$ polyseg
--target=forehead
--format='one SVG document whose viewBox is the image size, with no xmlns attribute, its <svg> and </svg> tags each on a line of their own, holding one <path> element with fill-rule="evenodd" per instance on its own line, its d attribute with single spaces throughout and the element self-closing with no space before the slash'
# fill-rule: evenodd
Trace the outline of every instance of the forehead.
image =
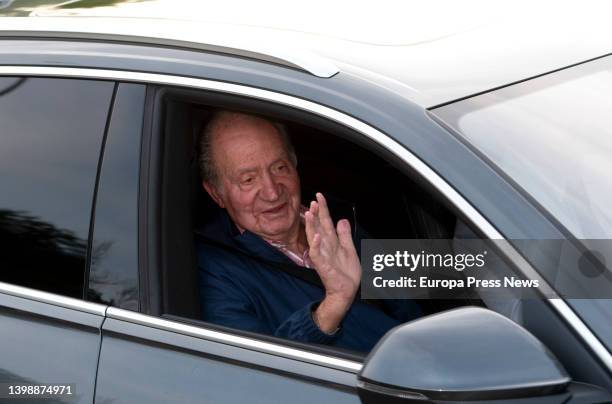
<svg viewBox="0 0 612 404">
<path fill-rule="evenodd" d="M 247 117 L 219 123 L 213 130 L 212 149 L 214 160 L 222 170 L 228 172 L 255 167 L 263 163 L 270 163 L 284 156 L 285 151 L 281 135 L 276 127 L 271 123 L 263 119 Z"/>
</svg>

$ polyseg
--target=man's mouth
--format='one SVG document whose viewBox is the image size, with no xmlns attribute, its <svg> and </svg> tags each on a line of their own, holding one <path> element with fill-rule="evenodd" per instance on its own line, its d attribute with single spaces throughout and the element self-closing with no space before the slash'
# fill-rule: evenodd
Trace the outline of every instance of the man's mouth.
<svg viewBox="0 0 612 404">
<path fill-rule="evenodd" d="M 269 214 L 274 215 L 272 214 L 277 214 L 283 211 L 287 204 L 287 202 L 286 202 L 269 209 L 262 211 L 263 214 Z"/>
</svg>

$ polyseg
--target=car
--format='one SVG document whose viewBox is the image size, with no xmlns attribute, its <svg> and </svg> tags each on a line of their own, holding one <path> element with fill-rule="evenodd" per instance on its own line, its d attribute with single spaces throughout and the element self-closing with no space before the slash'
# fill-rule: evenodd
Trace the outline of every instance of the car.
<svg viewBox="0 0 612 404">
<path fill-rule="evenodd" d="M 20 2 L 9 3 L 0 19 L 0 238 L 3 242 L 0 279 L 0 397 L 78 403 L 306 402 L 361 403 L 483 402 L 492 403 L 612 403 L 612 287 L 610 263 L 612 145 L 608 121 L 612 39 L 604 2 L 584 6 L 552 3 L 496 10 L 485 2 L 398 6 L 392 14 L 384 7 L 356 7 L 357 19 L 339 27 L 337 17 L 316 8 L 275 14 L 241 3 L 228 3 L 217 13 L 206 3 L 130 2 L 99 6 L 82 0 L 26 9 L 29 17 L 13 17 Z M 304 190 L 323 191 L 338 198 L 338 212 L 365 226 L 371 239 L 449 239 L 455 247 L 469 239 L 484 242 L 495 256 L 499 274 L 536 281 L 543 286 L 531 295 L 490 296 L 478 290 L 475 295 L 439 296 L 425 287 L 426 299 L 419 300 L 424 316 L 390 330 L 369 353 L 288 340 L 201 321 L 194 234 L 215 207 L 199 185 L 196 140 L 213 109 L 246 111 L 285 122 L 297 149 Z"/>
</svg>

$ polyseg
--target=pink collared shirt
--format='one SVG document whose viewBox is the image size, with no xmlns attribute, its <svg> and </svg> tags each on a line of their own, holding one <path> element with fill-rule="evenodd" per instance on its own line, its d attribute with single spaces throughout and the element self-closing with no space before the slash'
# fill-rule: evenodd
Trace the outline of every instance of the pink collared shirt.
<svg viewBox="0 0 612 404">
<path fill-rule="evenodd" d="M 302 267 L 311 268 L 315 267 L 313 263 L 309 256 L 309 248 L 306 248 L 302 255 L 291 250 L 290 250 L 286 244 L 281 242 L 265 239 L 264 240 L 268 243 L 279 250 L 295 263 L 297 265 Z M 302 205 L 300 208 L 300 218 L 302 225 L 304 225 L 305 217 L 305 213 L 308 209 Z"/>
</svg>

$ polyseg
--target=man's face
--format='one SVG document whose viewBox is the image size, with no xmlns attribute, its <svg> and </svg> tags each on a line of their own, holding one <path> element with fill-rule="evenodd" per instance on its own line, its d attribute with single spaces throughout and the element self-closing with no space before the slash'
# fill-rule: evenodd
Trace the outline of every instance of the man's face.
<svg viewBox="0 0 612 404">
<path fill-rule="evenodd" d="M 264 120 L 249 117 L 236 119 L 230 123 L 217 125 L 212 141 L 213 160 L 217 170 L 219 180 L 216 188 L 205 182 L 204 187 L 220 206 L 226 209 L 234 222 L 241 230 L 248 230 L 264 238 L 280 241 L 289 240 L 297 234 L 300 224 L 299 214 L 300 204 L 300 184 L 297 172 L 285 150 L 282 140 L 276 128 L 270 123 Z"/>
</svg>

